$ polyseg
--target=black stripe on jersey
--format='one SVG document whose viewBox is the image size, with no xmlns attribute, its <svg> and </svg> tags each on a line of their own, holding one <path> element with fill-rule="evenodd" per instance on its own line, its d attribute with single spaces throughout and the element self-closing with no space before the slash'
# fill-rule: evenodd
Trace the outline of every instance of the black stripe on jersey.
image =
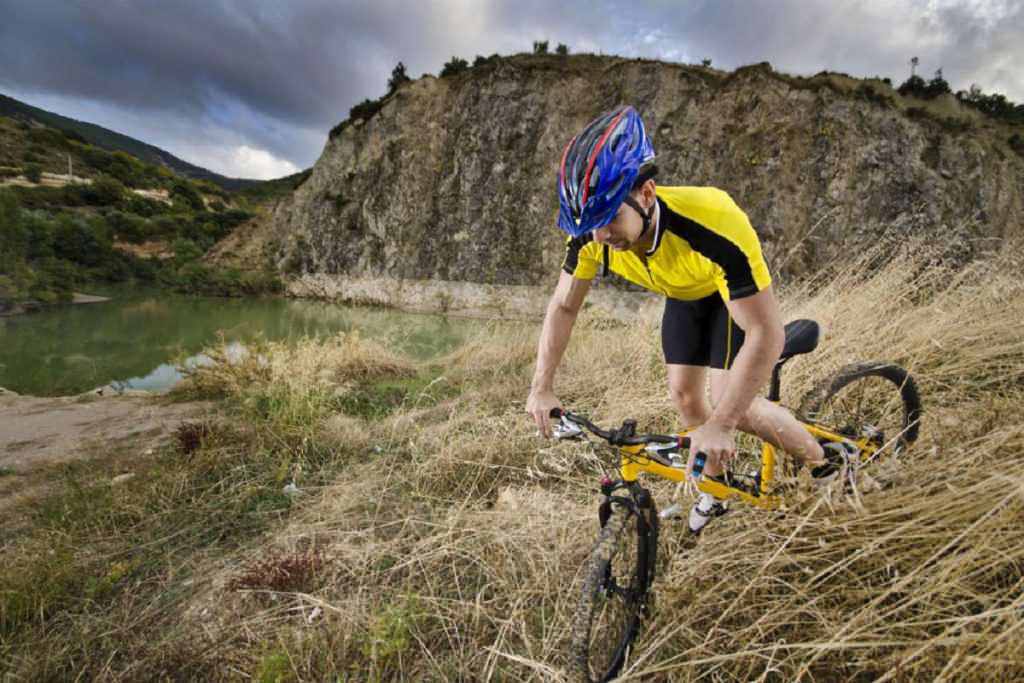
<svg viewBox="0 0 1024 683">
<path fill-rule="evenodd" d="M 589 232 L 584 235 L 572 238 L 567 240 L 565 257 L 562 266 L 563 270 L 570 275 L 574 275 L 578 262 L 578 255 L 580 250 L 587 244 L 593 240 L 593 233 Z"/>
<path fill-rule="evenodd" d="M 740 247 L 721 235 L 691 219 L 677 214 L 662 203 L 662 208 L 665 212 L 666 223 L 665 228 L 688 242 L 693 249 L 721 267 L 724 271 L 731 299 L 737 299 L 752 295 L 759 292 L 747 257 Z"/>
</svg>

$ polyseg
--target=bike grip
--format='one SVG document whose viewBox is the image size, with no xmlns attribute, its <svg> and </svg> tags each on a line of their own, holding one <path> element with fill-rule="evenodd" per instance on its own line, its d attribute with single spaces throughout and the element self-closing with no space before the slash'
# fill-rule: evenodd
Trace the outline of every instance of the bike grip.
<svg viewBox="0 0 1024 683">
<path fill-rule="evenodd" d="M 694 458 L 694 463 L 691 472 L 695 481 L 700 478 L 706 463 L 706 455 L 702 452 L 698 452 Z"/>
<path fill-rule="evenodd" d="M 563 413 L 562 408 L 556 407 L 549 410 L 549 418 L 561 418 Z"/>
<path fill-rule="evenodd" d="M 685 450 L 688 450 L 690 447 L 690 437 L 682 437 L 680 440 L 680 447 Z"/>
</svg>

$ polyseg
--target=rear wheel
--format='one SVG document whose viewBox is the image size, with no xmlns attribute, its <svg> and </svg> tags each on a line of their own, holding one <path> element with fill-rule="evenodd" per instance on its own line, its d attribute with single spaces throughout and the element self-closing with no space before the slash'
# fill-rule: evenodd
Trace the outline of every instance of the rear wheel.
<svg viewBox="0 0 1024 683">
<path fill-rule="evenodd" d="M 909 373 L 899 366 L 882 362 L 870 362 L 845 366 L 834 376 L 808 392 L 801 401 L 799 412 L 805 419 L 867 446 L 863 451 L 862 465 L 883 454 L 896 454 L 918 438 L 922 408 L 918 389 Z"/>
<path fill-rule="evenodd" d="M 586 565 L 583 588 L 574 614 L 571 636 L 569 667 L 572 680 L 589 683 L 608 681 L 618 674 L 627 660 L 638 630 L 654 572 L 657 537 L 657 516 L 652 502 L 647 508 L 635 508 L 630 499 L 613 498 L 608 519 L 602 528 Z"/>
</svg>

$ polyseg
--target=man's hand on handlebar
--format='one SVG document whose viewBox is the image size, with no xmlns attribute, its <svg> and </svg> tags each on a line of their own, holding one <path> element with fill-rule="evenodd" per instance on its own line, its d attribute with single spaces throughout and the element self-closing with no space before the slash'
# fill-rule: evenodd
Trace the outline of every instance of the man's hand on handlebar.
<svg viewBox="0 0 1024 683">
<path fill-rule="evenodd" d="M 562 409 L 561 403 L 551 390 L 535 389 L 530 392 L 526 406 L 526 412 L 532 416 L 537 426 L 539 434 L 546 438 L 552 438 L 552 422 L 551 413 L 553 409 Z"/>
</svg>

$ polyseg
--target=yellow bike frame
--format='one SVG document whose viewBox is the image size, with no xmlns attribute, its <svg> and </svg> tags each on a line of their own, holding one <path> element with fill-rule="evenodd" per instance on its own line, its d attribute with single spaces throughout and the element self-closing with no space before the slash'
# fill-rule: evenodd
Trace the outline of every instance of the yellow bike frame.
<svg viewBox="0 0 1024 683">
<path fill-rule="evenodd" d="M 770 485 L 773 481 L 775 458 L 775 447 L 762 439 L 760 490 L 754 494 L 707 477 L 702 477 L 698 483 L 697 488 L 720 499 L 739 498 L 751 505 L 766 509 L 774 509 L 782 502 L 779 496 L 768 495 Z M 675 481 L 684 481 L 687 474 L 683 468 L 665 466 L 646 455 L 643 445 L 620 446 L 622 457 L 619 472 L 620 479 L 625 482 L 635 482 L 641 473 L 647 473 Z M 871 459 L 879 447 L 867 437 L 853 440 L 816 425 L 799 422 L 816 439 L 828 441 L 850 441 L 859 449 L 862 462 Z M 687 432 L 683 432 L 679 436 L 685 436 Z"/>
</svg>

